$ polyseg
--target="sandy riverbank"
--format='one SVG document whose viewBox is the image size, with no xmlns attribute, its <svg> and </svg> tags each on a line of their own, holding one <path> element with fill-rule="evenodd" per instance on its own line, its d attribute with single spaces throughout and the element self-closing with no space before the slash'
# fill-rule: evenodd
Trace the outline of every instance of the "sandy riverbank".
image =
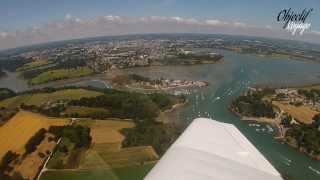
<svg viewBox="0 0 320 180">
<path fill-rule="evenodd" d="M 176 104 L 171 107 L 172 108 L 165 111 L 161 112 L 160 113 L 158 117 L 157 117 L 156 121 L 164 123 L 172 123 L 179 124 L 179 122 L 177 120 L 177 113 L 184 107 L 188 104 L 188 101 L 184 101 L 186 102 L 178 103 Z"/>
</svg>

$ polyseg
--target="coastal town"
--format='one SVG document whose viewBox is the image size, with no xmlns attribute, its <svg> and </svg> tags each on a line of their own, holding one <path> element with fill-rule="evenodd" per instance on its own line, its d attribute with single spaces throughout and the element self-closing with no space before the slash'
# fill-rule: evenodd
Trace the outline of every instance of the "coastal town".
<svg viewBox="0 0 320 180">
<path fill-rule="evenodd" d="M 98 41 L 91 41 L 83 43 L 73 43 L 71 42 L 59 47 L 40 49 L 23 52 L 11 57 L 14 58 L 19 57 L 28 60 L 48 60 L 51 64 L 71 61 L 77 59 L 79 65 L 86 65 L 96 72 L 105 72 L 110 69 L 121 69 L 133 67 L 157 65 L 169 65 L 173 64 L 177 65 L 182 64 L 192 64 L 213 63 L 220 60 L 222 57 L 219 53 L 197 52 L 192 50 L 195 46 L 196 41 L 183 40 L 169 40 L 165 38 L 157 38 L 149 40 L 143 38 L 133 39 L 133 37 L 129 37 L 126 39 L 120 39 L 114 38 Z"/>
<path fill-rule="evenodd" d="M 285 104 L 288 104 L 298 106 L 306 106 L 315 111 L 316 111 L 320 112 L 320 104 L 318 92 L 317 90 L 314 90 L 308 94 L 307 90 L 300 89 L 300 90 L 297 88 L 286 88 L 282 89 L 276 89 L 275 92 L 274 99 L 278 101 L 280 101 Z"/>
<path fill-rule="evenodd" d="M 71 42 L 61 45 L 46 47 L 23 50 L 7 55 L 0 54 L 0 75 L 3 76 L 2 70 L 16 72 L 21 79 L 27 80 L 29 85 L 33 86 L 43 84 L 54 81 L 59 81 L 69 79 L 73 79 L 107 73 L 114 70 L 119 70 L 137 67 L 182 65 L 187 66 L 205 64 L 214 64 L 223 60 L 223 56 L 219 53 L 210 51 L 199 51 L 195 49 L 195 40 L 182 39 L 178 40 L 174 39 L 167 39 L 162 37 L 156 38 L 135 38 L 130 36 L 125 38 L 108 38 L 100 40 L 90 40 L 82 42 Z M 192 82 L 164 82 L 162 87 L 158 88 L 164 88 L 169 83 L 174 87 L 174 83 L 190 86 Z"/>
</svg>

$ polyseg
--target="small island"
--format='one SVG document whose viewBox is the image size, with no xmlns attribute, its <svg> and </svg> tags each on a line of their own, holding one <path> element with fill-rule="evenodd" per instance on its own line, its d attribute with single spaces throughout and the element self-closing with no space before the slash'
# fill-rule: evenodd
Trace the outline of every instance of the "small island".
<svg viewBox="0 0 320 180">
<path fill-rule="evenodd" d="M 251 88 L 244 94 L 240 96 L 232 102 L 230 109 L 242 118 L 242 120 L 255 121 L 262 123 L 267 123 L 272 125 L 278 129 L 277 139 L 278 138 L 284 141 L 289 145 L 293 147 L 315 159 L 320 160 L 320 91 L 319 86 L 312 86 L 310 87 L 288 88 L 275 89 L 265 88 Z"/>
<path fill-rule="evenodd" d="M 147 90 L 164 91 L 183 88 L 185 89 L 188 88 L 199 88 L 203 87 L 208 86 L 208 82 L 203 81 L 185 80 L 164 79 L 164 78 L 153 79 L 135 74 L 120 74 L 122 75 L 117 75 L 113 77 L 111 81 L 114 87 L 120 87 L 135 90 Z"/>
</svg>

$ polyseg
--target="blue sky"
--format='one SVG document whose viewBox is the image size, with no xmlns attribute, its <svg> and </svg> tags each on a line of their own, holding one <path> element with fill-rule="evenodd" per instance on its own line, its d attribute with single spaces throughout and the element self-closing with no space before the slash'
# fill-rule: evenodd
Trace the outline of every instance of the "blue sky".
<svg viewBox="0 0 320 180">
<path fill-rule="evenodd" d="M 231 34 L 280 38 L 305 41 L 316 43 L 320 43 L 320 0 L 240 0 L 142 0 L 28 0 L 0 0 L 0 49 L 4 49 L 52 41 L 99 36 L 130 34 L 153 33 L 210 33 Z M 281 28 L 283 24 L 279 24 L 276 20 L 278 14 L 281 10 L 291 8 L 296 12 L 300 12 L 305 8 L 314 10 L 307 19 L 307 23 L 311 23 L 311 28 L 302 35 L 292 35 Z"/>
<path fill-rule="evenodd" d="M 17 30 L 44 23 L 55 20 L 63 19 L 67 13 L 82 18 L 90 18 L 98 16 L 110 15 L 108 14 L 123 16 L 177 16 L 199 18 L 213 18 L 225 20 L 238 21 L 259 25 L 275 25 L 275 18 L 278 12 L 282 9 L 290 7 L 294 9 L 300 10 L 304 8 L 315 8 L 314 13 L 311 15 L 310 20 L 314 29 L 320 29 L 320 0 L 290 0 L 286 1 L 272 0 L 265 1 L 257 0 L 194 0 L 145 0 L 1 0 L 0 11 L 0 30 L 5 31 Z"/>
</svg>

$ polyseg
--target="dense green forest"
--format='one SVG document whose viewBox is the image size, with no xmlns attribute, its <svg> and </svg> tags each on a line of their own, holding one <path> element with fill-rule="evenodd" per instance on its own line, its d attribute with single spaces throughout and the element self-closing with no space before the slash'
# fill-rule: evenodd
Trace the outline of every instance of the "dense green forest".
<svg viewBox="0 0 320 180">
<path fill-rule="evenodd" d="M 77 148 L 89 148 L 89 147 L 91 143 L 90 128 L 84 126 L 76 125 L 69 125 L 65 126 L 51 126 L 48 131 L 50 133 L 54 134 L 57 140 L 60 138 L 65 138 L 69 139 L 72 143 L 74 143 Z"/>
<path fill-rule="evenodd" d="M 79 100 L 74 100 L 69 103 L 69 105 L 76 106 L 99 107 L 105 108 L 111 112 L 111 117 L 124 118 L 129 118 L 137 120 L 149 120 L 153 119 L 158 115 L 159 111 L 158 107 L 147 95 L 136 93 L 113 91 L 105 94 L 101 96 L 89 98 L 82 98 Z"/>
<path fill-rule="evenodd" d="M 301 96 L 302 95 L 306 97 L 306 98 L 314 103 L 318 101 L 320 101 L 320 89 L 310 89 L 312 90 L 299 89 L 298 92 Z"/>
<path fill-rule="evenodd" d="M 48 167 L 56 169 L 73 168 L 77 167 L 77 163 L 81 157 L 81 152 L 82 152 L 90 147 L 92 139 L 90 135 L 90 128 L 85 126 L 77 125 L 68 125 L 64 126 L 51 126 L 48 131 L 55 136 L 56 141 L 61 138 L 60 142 L 53 151 L 53 156 L 49 162 Z"/>
<path fill-rule="evenodd" d="M 320 155 L 320 135 L 319 126 L 318 126 L 314 124 L 309 125 L 303 124 L 294 124 L 296 125 L 292 125 L 292 127 L 287 130 L 286 135 L 287 142 L 295 146 L 301 150 L 306 152 L 311 155 L 314 156 Z"/>
<path fill-rule="evenodd" d="M 37 147 L 42 141 L 45 137 L 46 131 L 47 133 L 46 129 L 43 128 L 41 129 L 31 137 L 25 145 L 25 154 L 29 154 L 35 151 Z"/>
<path fill-rule="evenodd" d="M 124 141 L 123 142 L 123 147 L 141 146 L 150 145 L 151 145 L 160 156 L 164 154 L 165 152 L 169 147 L 178 137 L 181 133 L 182 129 L 177 127 L 173 124 L 165 124 L 153 122 L 152 124 L 148 124 L 140 123 L 136 124 L 136 127 L 128 129 L 123 129 L 122 132 L 125 136 L 126 137 Z"/>
<path fill-rule="evenodd" d="M 100 113 L 103 111 L 97 111 L 97 113 L 91 113 L 86 116 L 81 116 L 96 119 L 101 119 L 113 117 L 116 118 L 127 118 L 132 119 L 136 121 L 154 121 L 160 112 L 171 108 L 174 104 L 181 103 L 185 101 L 185 97 L 181 96 L 176 96 L 164 93 L 158 93 L 146 94 L 135 92 L 129 92 L 112 89 L 100 90 L 102 89 L 92 88 L 88 87 L 87 90 L 92 90 L 104 93 L 103 95 L 87 98 L 89 97 L 84 97 L 78 100 L 67 101 L 64 103 L 53 103 L 53 105 L 48 107 L 46 104 L 40 106 L 21 104 L 20 108 L 27 110 L 44 114 L 48 116 L 52 116 L 57 117 L 61 116 L 68 106 L 79 107 L 101 108 L 105 109 L 105 113 Z M 24 94 L 51 93 L 58 90 L 67 89 L 74 89 L 77 87 L 65 87 L 63 88 L 47 88 L 35 90 L 31 90 L 26 92 L 19 93 L 19 95 Z M 78 113 L 73 113 L 72 117 L 80 117 Z M 67 117 L 70 117 L 68 114 Z"/>
<path fill-rule="evenodd" d="M 0 88 L 0 101 L 4 99 L 12 97 L 16 95 L 17 94 L 13 91 L 7 88 Z"/>
<path fill-rule="evenodd" d="M 69 102 L 69 105 L 76 106 L 97 107 L 101 107 L 106 109 L 110 112 L 110 116 L 120 118 L 128 118 L 132 119 L 136 121 L 153 121 L 158 115 L 160 111 L 168 109 L 172 107 L 176 103 L 180 101 L 184 101 L 184 97 L 180 96 L 172 96 L 174 95 L 156 93 L 152 94 L 145 94 L 134 92 L 128 92 L 109 89 L 104 91 L 105 95 L 89 98 L 82 98 L 79 100 L 73 100 Z"/>
<path fill-rule="evenodd" d="M 231 106 L 233 110 L 239 113 L 244 116 L 261 117 L 266 117 L 273 118 L 275 117 L 275 113 L 271 102 L 261 99 L 265 96 L 269 94 L 272 94 L 274 91 L 270 89 L 263 89 L 265 90 L 257 91 L 250 91 L 248 92 L 244 95 L 239 96 L 238 98 L 233 101 Z"/>
</svg>

